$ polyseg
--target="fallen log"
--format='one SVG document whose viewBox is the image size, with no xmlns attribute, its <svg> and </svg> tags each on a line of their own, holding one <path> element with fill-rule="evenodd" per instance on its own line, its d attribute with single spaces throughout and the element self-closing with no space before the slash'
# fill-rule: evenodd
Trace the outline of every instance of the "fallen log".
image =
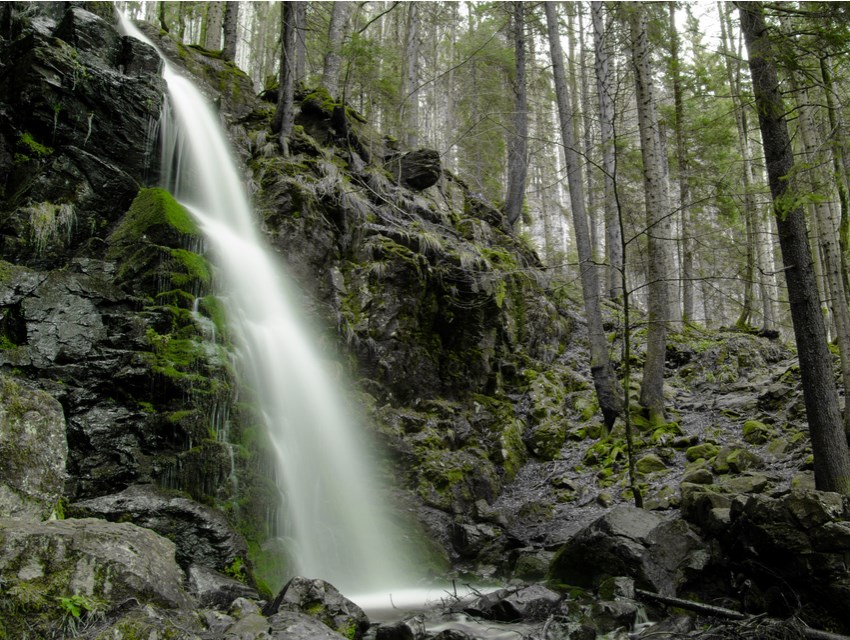
<svg viewBox="0 0 850 640">
<path fill-rule="evenodd" d="M 650 599 L 660 603 L 707 615 L 745 622 L 758 619 L 779 624 L 780 620 L 747 614 L 734 610 L 664 595 L 636 588 L 635 594 L 640 597 Z M 814 640 L 850 640 L 850 636 L 822 631 L 805 626 L 801 626 L 797 629 L 804 637 Z"/>
</svg>

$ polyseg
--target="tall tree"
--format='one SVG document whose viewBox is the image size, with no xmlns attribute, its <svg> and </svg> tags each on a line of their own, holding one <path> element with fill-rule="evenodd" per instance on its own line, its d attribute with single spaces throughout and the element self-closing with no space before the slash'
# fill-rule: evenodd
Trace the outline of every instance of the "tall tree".
<svg viewBox="0 0 850 640">
<path fill-rule="evenodd" d="M 670 56 L 669 69 L 672 81 L 674 104 L 674 128 L 676 140 L 676 153 L 681 239 L 682 305 L 682 317 L 684 322 L 691 322 L 694 317 L 694 297 L 695 267 L 694 263 L 695 241 L 691 214 L 687 148 L 685 136 L 684 109 L 679 50 L 679 37 L 676 25 L 676 2 L 668 2 L 669 18 Z"/>
<path fill-rule="evenodd" d="M 222 58 L 231 61 L 235 61 L 238 36 L 239 1 L 227 0 L 225 6 L 224 16 Z"/>
<path fill-rule="evenodd" d="M 511 2 L 512 8 L 512 27 L 514 42 L 515 68 L 514 86 L 515 100 L 514 125 L 510 135 L 508 150 L 508 181 L 505 199 L 505 211 L 509 224 L 513 226 L 520 219 L 525 195 L 525 185 L 527 172 L 528 122 L 527 90 L 526 83 L 526 39 L 525 34 L 524 3 L 518 0 Z"/>
<path fill-rule="evenodd" d="M 324 60 L 324 66 L 322 78 L 322 85 L 334 99 L 339 98 L 339 86 L 341 62 L 340 52 L 349 15 L 350 3 L 336 0 L 333 4 L 328 31 L 328 40 L 327 49 Z"/>
<path fill-rule="evenodd" d="M 280 146 L 283 154 L 288 156 L 289 150 L 288 144 L 294 122 L 295 49 L 297 45 L 296 40 L 296 31 L 297 19 L 296 14 L 298 1 L 283 2 L 281 13 L 281 51 L 279 77 L 278 101 L 272 128 L 278 134 Z"/>
<path fill-rule="evenodd" d="M 776 50 L 766 27 L 763 4 L 759 2 L 736 2 L 740 15 L 741 28 L 745 38 L 767 169 L 783 260 L 800 369 L 804 398 L 815 465 L 815 481 L 818 489 L 850 495 L 850 450 L 842 428 L 830 354 L 827 345 L 826 332 L 817 293 L 817 287 L 807 235 L 804 210 L 794 190 L 793 173 L 794 159 L 774 55 Z"/>
<path fill-rule="evenodd" d="M 629 11 L 632 57 L 635 79 L 638 119 L 643 163 L 644 193 L 646 213 L 645 231 L 648 242 L 648 315 L 647 344 L 640 401 L 647 411 L 650 422 L 657 423 L 666 420 L 663 391 L 663 379 L 668 327 L 672 316 L 669 280 L 672 262 L 668 247 L 672 235 L 668 176 L 659 125 L 658 111 L 652 83 L 652 72 L 648 42 L 646 5 L 636 4 Z"/>
<path fill-rule="evenodd" d="M 594 35 L 595 59 L 595 70 L 599 109 L 601 141 L 603 155 L 602 166 L 604 185 L 604 209 L 606 260 L 609 267 L 606 280 L 606 290 L 610 300 L 622 300 L 621 273 L 623 266 L 622 240 L 616 200 L 615 185 L 614 108 L 613 91 L 608 52 L 605 39 L 606 35 L 603 13 L 604 2 L 594 0 L 591 4 L 591 12 Z"/>
<path fill-rule="evenodd" d="M 408 7 L 404 60 L 405 66 L 402 87 L 402 107 L 404 115 L 402 119 L 407 146 L 414 147 L 418 146 L 420 121 L 419 116 L 419 31 L 420 21 L 417 2 L 409 2 Z"/>
<path fill-rule="evenodd" d="M 592 246 L 585 203 L 581 158 L 576 146 L 573 112 L 570 105 L 571 89 L 566 78 L 555 2 L 544 2 L 561 133 L 565 157 L 571 207 L 578 253 L 581 282 L 588 328 L 591 356 L 591 371 L 600 408 L 607 426 L 612 427 L 616 418 L 622 411 L 622 398 L 616 387 L 616 377 L 609 358 L 607 338 L 603 326 L 599 301 L 600 293 L 598 271 L 593 259 Z"/>
<path fill-rule="evenodd" d="M 224 3 L 217 1 L 207 2 L 207 7 L 205 19 L 203 47 L 211 51 L 215 51 L 221 49 L 222 43 L 222 31 L 223 21 Z"/>
</svg>

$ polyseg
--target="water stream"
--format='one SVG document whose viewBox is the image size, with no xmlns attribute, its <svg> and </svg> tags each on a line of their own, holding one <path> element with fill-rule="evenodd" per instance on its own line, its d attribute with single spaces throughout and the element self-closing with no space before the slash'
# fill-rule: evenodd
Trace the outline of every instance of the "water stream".
<svg viewBox="0 0 850 640">
<path fill-rule="evenodd" d="M 240 352 L 241 367 L 246 371 L 262 410 L 277 459 L 277 477 L 283 499 L 280 534 L 286 538 L 296 563 L 294 572 L 307 577 L 326 579 L 348 595 L 367 592 L 388 592 L 409 585 L 390 521 L 381 504 L 381 492 L 375 481 L 367 438 L 342 402 L 343 395 L 314 346 L 316 342 L 292 301 L 292 286 L 261 233 L 220 120 L 204 96 L 163 57 L 169 99 L 159 134 L 164 143 L 163 181 L 177 198 L 192 213 L 201 227 L 220 273 L 221 294 L 228 311 L 228 320 Z M 122 17 L 123 32 L 154 46 L 132 23 Z"/>
</svg>

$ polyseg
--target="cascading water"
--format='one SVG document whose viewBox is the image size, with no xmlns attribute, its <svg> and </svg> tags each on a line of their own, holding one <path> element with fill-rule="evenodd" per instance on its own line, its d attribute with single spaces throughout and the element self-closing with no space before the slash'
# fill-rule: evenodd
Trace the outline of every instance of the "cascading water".
<svg viewBox="0 0 850 640">
<path fill-rule="evenodd" d="M 313 347 L 314 342 L 291 302 L 291 288 L 258 229 L 254 214 L 235 166 L 220 121 L 200 92 L 164 58 L 164 77 L 168 85 L 170 117 L 164 117 L 161 138 L 165 141 L 164 170 L 176 198 L 192 212 L 203 231 L 222 275 L 229 323 L 239 344 L 243 368 L 249 372 L 277 455 L 279 480 L 284 498 L 284 535 L 292 541 L 297 574 L 326 579 L 349 594 L 394 589 L 410 584 L 400 569 L 402 558 L 389 532 L 393 529 L 379 504 L 364 435 L 358 432 L 341 401 L 341 395 Z M 156 46 L 122 15 L 123 32 Z"/>
</svg>

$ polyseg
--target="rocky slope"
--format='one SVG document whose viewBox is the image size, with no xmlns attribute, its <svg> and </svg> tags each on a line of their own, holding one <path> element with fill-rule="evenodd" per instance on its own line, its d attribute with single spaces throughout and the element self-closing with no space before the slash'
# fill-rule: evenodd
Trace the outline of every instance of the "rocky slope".
<svg viewBox="0 0 850 640">
<path fill-rule="evenodd" d="M 639 481 L 651 513 L 622 511 L 629 499 L 622 428 L 604 434 L 589 380 L 582 322 L 565 286 L 555 286 L 530 247 L 508 228 L 500 211 L 471 194 L 460 179 L 440 170 L 435 152 L 403 149 L 321 91 L 301 92 L 290 157 L 282 157 L 269 127 L 274 106 L 254 98 L 248 78 L 227 62 L 147 29 L 173 61 L 192 74 L 219 108 L 244 166 L 263 228 L 301 286 L 306 313 L 324 330 L 326 353 L 356 380 L 352 394 L 387 448 L 387 485 L 405 517 L 398 525 L 420 548 L 422 574 L 570 584 L 592 594 L 615 569 L 641 587 L 704 598 L 739 598 L 746 582 L 752 609 L 779 601 L 769 588 L 776 577 L 796 588 L 779 592 L 792 611 L 846 626 L 839 606 L 848 582 L 841 564 L 850 544 L 843 499 L 811 492 L 808 444 L 793 355 L 786 347 L 754 336 L 692 331 L 674 338 L 668 351 L 670 423 L 652 429 L 636 412 Z M 171 637 L 316 637 L 314 597 L 348 612 L 324 617 L 324 633 L 363 634 L 364 620 L 321 583 L 301 585 L 262 611 L 256 601 L 277 591 L 285 559 L 273 540 L 278 496 L 263 431 L 237 367 L 203 242 L 188 213 L 157 185 L 156 125 L 164 97 L 155 51 L 115 31 L 108 4 L 4 3 L 0 11 L 0 246 L 0 450 L 0 538 L 5 637 L 58 637 L 72 629 L 97 637 L 133 637 L 154 632 Z M 603 614 L 603 606 L 537 592 L 477 608 L 559 621 L 566 635 L 609 630 L 629 618 Z M 608 320 L 614 354 L 623 330 L 613 308 Z M 782 563 L 782 550 L 794 549 L 801 562 Z"/>
</svg>

